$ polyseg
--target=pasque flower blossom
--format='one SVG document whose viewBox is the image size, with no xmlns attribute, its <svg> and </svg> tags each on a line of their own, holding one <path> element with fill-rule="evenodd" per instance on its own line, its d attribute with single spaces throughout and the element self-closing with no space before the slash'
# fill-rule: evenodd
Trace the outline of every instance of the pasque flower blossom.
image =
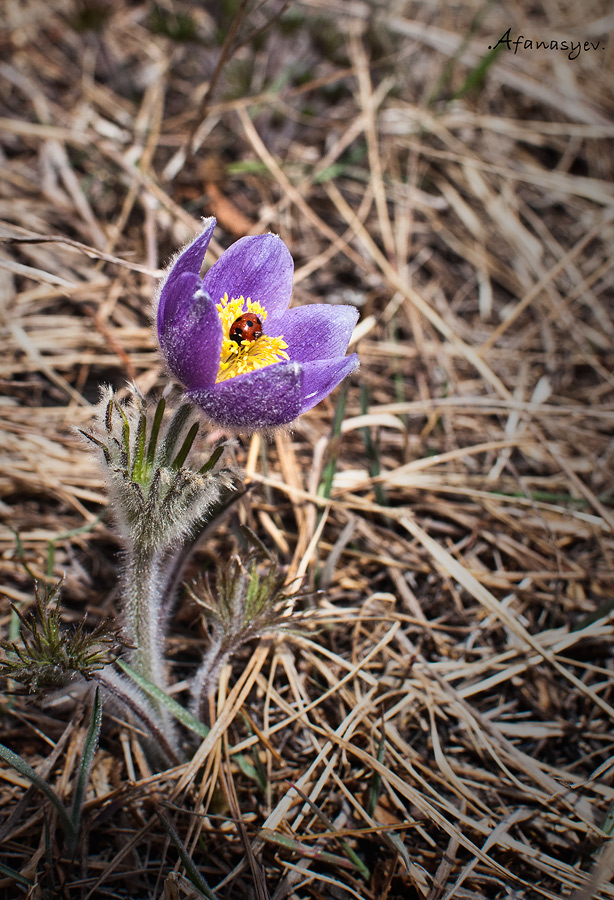
<svg viewBox="0 0 614 900">
<path fill-rule="evenodd" d="M 226 428 L 249 431 L 287 424 L 322 400 L 359 364 L 357 355 L 344 356 L 359 313 L 354 306 L 317 304 L 289 309 L 293 274 L 293 260 L 284 242 L 274 234 L 244 237 L 229 247 L 201 279 L 201 266 L 216 223 L 212 218 L 205 220 L 203 232 L 177 256 L 161 286 L 158 297 L 157 321 L 160 346 L 169 371 L 185 386 L 187 397 L 200 406 L 209 419 Z"/>
</svg>

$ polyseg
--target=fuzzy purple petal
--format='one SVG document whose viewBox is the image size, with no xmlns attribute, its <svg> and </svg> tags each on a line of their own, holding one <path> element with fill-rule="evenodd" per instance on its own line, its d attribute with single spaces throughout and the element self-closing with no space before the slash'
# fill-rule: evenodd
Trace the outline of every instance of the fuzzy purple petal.
<svg viewBox="0 0 614 900">
<path fill-rule="evenodd" d="M 243 237 L 227 249 L 220 258 L 206 273 L 203 280 L 204 286 L 216 303 L 220 302 L 226 292 L 229 298 L 243 297 L 259 303 L 265 308 L 268 314 L 267 322 L 273 321 L 287 310 L 291 295 L 294 265 L 292 258 L 285 244 L 276 234 Z"/>
<path fill-rule="evenodd" d="M 214 384 L 219 370 L 222 330 L 216 305 L 203 288 L 199 275 L 184 273 L 174 279 L 168 295 L 174 310 L 172 318 L 167 317 L 164 327 L 159 330 L 160 345 L 167 365 L 172 374 L 188 389 L 208 387 Z"/>
<path fill-rule="evenodd" d="M 157 314 L 160 345 L 169 370 L 185 386 L 188 397 L 200 406 L 211 420 L 228 429 L 251 431 L 287 424 L 315 405 L 339 384 L 358 364 L 358 356 L 344 357 L 358 314 L 354 307 L 318 304 L 288 311 L 292 288 L 293 260 L 280 237 L 271 234 L 243 238 L 232 245 L 200 280 L 200 270 L 215 224 L 212 218 L 204 221 L 204 230 L 174 261 L 160 289 Z M 259 302 L 267 312 L 264 330 L 269 336 L 283 336 L 288 345 L 289 361 L 279 363 L 217 383 L 223 327 L 216 306 L 225 294 Z"/>
<path fill-rule="evenodd" d="M 209 388 L 188 390 L 187 397 L 198 405 L 212 421 L 226 428 L 250 431 L 282 425 L 293 421 L 301 413 L 303 375 L 302 366 L 296 363 L 289 362 L 275 364 L 219 383 Z"/>
<path fill-rule="evenodd" d="M 303 386 L 300 413 L 304 413 L 318 403 L 326 396 L 349 374 L 359 365 L 359 358 L 355 353 L 341 359 L 327 359 L 310 361 L 302 364 L 303 374 Z"/>
<path fill-rule="evenodd" d="M 176 283 L 183 275 L 190 274 L 197 276 L 200 283 L 200 273 L 205 255 L 217 221 L 213 218 L 208 218 L 203 221 L 204 227 L 203 231 L 195 240 L 176 256 L 170 266 L 165 280 L 162 285 L 159 296 L 157 315 L 158 329 L 160 334 L 180 307 L 183 296 L 176 288 Z M 183 301 L 188 303 L 190 295 Z"/>
<path fill-rule="evenodd" d="M 358 316 L 358 310 L 351 305 L 333 306 L 325 304 L 314 305 L 292 308 L 285 313 L 273 329 L 267 322 L 264 331 L 271 336 L 282 335 L 288 346 L 288 353 L 291 359 L 302 362 L 320 359 L 331 359 L 344 356 Z"/>
</svg>

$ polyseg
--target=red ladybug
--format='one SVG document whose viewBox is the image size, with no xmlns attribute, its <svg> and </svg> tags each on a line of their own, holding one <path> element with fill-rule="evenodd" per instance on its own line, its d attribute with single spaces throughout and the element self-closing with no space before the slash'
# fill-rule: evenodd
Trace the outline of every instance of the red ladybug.
<svg viewBox="0 0 614 900">
<path fill-rule="evenodd" d="M 245 313 L 237 318 L 231 327 L 229 333 L 230 340 L 236 342 L 239 346 L 244 341 L 253 342 L 262 335 L 262 323 L 258 316 L 251 313 Z"/>
</svg>

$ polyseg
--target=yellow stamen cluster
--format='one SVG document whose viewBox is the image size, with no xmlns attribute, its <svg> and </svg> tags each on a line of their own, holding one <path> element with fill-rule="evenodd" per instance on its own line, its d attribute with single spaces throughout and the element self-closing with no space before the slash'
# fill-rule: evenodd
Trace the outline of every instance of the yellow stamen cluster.
<svg viewBox="0 0 614 900">
<path fill-rule="evenodd" d="M 241 345 L 230 339 L 229 334 L 233 324 L 243 313 L 253 313 L 264 324 L 268 314 L 260 303 L 242 297 L 229 299 L 227 292 L 216 307 L 219 314 L 222 327 L 222 340 L 219 371 L 215 383 L 227 380 L 238 375 L 253 371 L 289 358 L 284 351 L 288 346 L 282 337 L 273 337 L 263 334 L 254 341 L 242 340 Z"/>
</svg>

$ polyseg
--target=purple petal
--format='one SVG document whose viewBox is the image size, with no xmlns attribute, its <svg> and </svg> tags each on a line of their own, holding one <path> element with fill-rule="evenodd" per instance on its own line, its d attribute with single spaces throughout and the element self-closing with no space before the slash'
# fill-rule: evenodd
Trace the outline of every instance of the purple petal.
<svg viewBox="0 0 614 900">
<path fill-rule="evenodd" d="M 203 220 L 203 230 L 200 235 L 193 240 L 187 247 L 176 255 L 172 264 L 172 274 L 179 275 L 185 272 L 190 272 L 200 276 L 203 261 L 212 235 L 216 224 L 216 220 L 213 216 Z"/>
<path fill-rule="evenodd" d="M 237 376 L 207 389 L 189 390 L 186 396 L 200 406 L 211 420 L 224 427 L 240 430 L 251 431 L 285 424 L 294 420 L 301 413 L 303 373 L 301 365 L 291 362 L 275 364 L 247 374 Z"/>
<path fill-rule="evenodd" d="M 214 384 L 219 370 L 222 330 L 216 305 L 208 294 L 203 290 L 200 278 L 196 274 L 184 273 L 174 279 L 167 295 L 174 311 L 172 318 L 167 317 L 163 328 L 159 328 L 160 345 L 167 365 L 172 374 L 188 389 L 207 387 Z"/>
<path fill-rule="evenodd" d="M 159 333 L 165 328 L 167 323 L 174 315 L 182 298 L 181 294 L 175 288 L 175 283 L 182 275 L 189 274 L 197 276 L 200 282 L 200 273 L 202 265 L 216 222 L 215 218 L 206 218 L 204 222 L 203 232 L 185 249 L 175 256 L 168 270 L 168 274 L 160 289 L 157 316 Z"/>
<path fill-rule="evenodd" d="M 288 346 L 288 353 L 291 359 L 302 362 L 320 359 L 328 360 L 345 355 L 350 338 L 358 317 L 358 310 L 351 305 L 333 306 L 326 304 L 316 304 L 289 309 L 272 329 L 267 322 L 264 331 L 271 336 L 282 335 Z"/>
<path fill-rule="evenodd" d="M 303 394 L 300 411 L 301 414 L 312 408 L 326 396 L 352 371 L 359 366 L 359 359 L 356 353 L 342 359 L 329 359 L 310 361 L 301 365 L 304 373 Z"/>
<path fill-rule="evenodd" d="M 204 286 L 217 304 L 226 292 L 230 298 L 244 297 L 260 303 L 268 312 L 268 322 L 286 312 L 291 296 L 294 264 L 291 256 L 285 244 L 277 235 L 268 234 L 241 238 L 227 249 L 220 258 L 206 273 L 203 280 Z"/>
</svg>

